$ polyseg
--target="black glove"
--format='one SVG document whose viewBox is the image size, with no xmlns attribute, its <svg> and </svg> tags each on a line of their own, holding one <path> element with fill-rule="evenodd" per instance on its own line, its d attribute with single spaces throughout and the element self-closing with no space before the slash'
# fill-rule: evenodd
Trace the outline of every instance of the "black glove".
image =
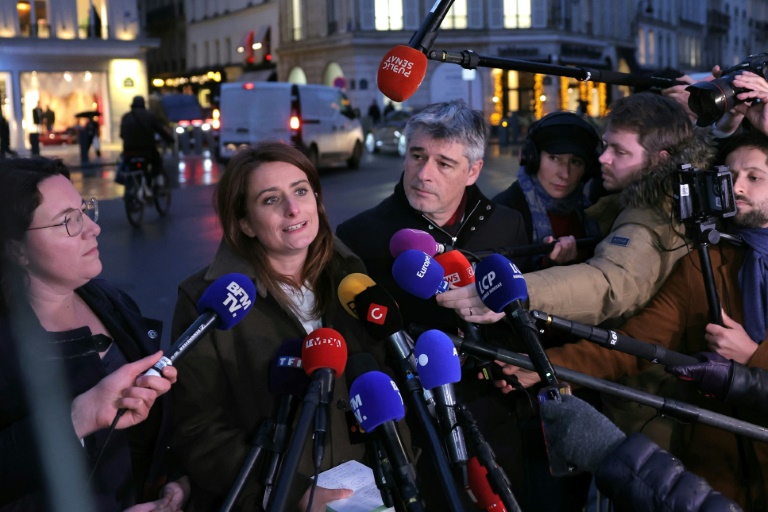
<svg viewBox="0 0 768 512">
<path fill-rule="evenodd" d="M 701 362 L 696 364 L 673 366 L 666 367 L 666 371 L 684 380 L 691 381 L 706 395 L 722 400 L 728 395 L 733 378 L 733 361 L 729 360 L 714 352 L 701 352 L 694 355 Z"/>
<path fill-rule="evenodd" d="M 574 396 L 561 394 L 562 401 L 548 400 L 541 403 L 540 410 L 550 461 L 557 458 L 578 469 L 593 473 L 598 469 L 600 462 L 620 444 L 627 437 L 612 422 L 587 403 Z"/>
</svg>

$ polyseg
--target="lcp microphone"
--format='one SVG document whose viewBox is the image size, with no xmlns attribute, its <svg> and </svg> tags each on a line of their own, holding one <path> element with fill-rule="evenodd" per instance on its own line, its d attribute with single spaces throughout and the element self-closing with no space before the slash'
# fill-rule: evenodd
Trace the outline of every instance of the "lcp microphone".
<svg viewBox="0 0 768 512">
<path fill-rule="evenodd" d="M 215 280 L 205 291 L 197 303 L 197 309 L 200 315 L 186 331 L 175 341 L 170 350 L 170 355 L 165 355 L 145 374 L 159 376 L 165 366 L 171 365 L 213 328 L 224 330 L 230 329 L 245 317 L 250 310 L 256 298 L 256 289 L 249 277 L 239 273 L 230 273 L 222 276 Z"/>
<path fill-rule="evenodd" d="M 456 398 L 453 384 L 461 380 L 461 366 L 458 353 L 452 341 L 442 332 L 438 330 L 430 330 L 425 332 L 417 339 L 414 351 L 416 358 L 419 376 L 425 388 L 433 391 L 438 419 L 443 435 L 444 442 L 450 461 L 454 468 L 454 472 L 464 487 L 468 487 L 468 481 L 466 464 L 468 459 L 467 450 L 462 428 L 458 422 L 456 411 Z"/>
</svg>

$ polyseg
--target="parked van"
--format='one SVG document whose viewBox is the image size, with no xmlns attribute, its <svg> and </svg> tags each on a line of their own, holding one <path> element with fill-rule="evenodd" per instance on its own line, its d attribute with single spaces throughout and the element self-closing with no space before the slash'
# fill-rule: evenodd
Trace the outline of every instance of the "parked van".
<svg viewBox="0 0 768 512">
<path fill-rule="evenodd" d="M 316 167 L 338 162 L 346 162 L 350 168 L 358 168 L 363 148 L 363 133 L 361 124 L 346 95 L 338 88 L 320 85 L 273 82 L 222 83 L 220 94 L 220 134 L 219 157 L 224 160 L 229 159 L 238 148 L 251 145 L 262 140 L 277 139 L 292 143 L 303 150 Z"/>
</svg>

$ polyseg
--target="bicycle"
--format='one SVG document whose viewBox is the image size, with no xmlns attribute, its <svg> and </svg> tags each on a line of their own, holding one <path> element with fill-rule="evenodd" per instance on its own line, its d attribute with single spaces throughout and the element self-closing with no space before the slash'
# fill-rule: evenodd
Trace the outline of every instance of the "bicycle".
<svg viewBox="0 0 768 512">
<path fill-rule="evenodd" d="M 131 225 L 137 227 L 141 225 L 143 218 L 144 206 L 152 203 L 161 217 L 167 215 L 171 202 L 171 192 L 168 175 L 163 168 L 156 174 L 150 165 L 149 173 L 153 178 L 147 184 L 147 169 L 149 162 L 147 158 L 142 156 L 134 156 L 122 159 L 122 178 L 125 189 L 123 196 L 126 214 Z"/>
</svg>

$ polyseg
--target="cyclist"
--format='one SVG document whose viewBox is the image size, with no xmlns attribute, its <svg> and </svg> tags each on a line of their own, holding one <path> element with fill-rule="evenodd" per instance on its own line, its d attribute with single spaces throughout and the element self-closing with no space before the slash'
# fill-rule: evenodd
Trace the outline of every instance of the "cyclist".
<svg viewBox="0 0 768 512">
<path fill-rule="evenodd" d="M 153 176 L 159 176 L 162 172 L 162 158 L 156 147 L 155 134 L 159 135 L 165 142 L 172 145 L 174 140 L 166 128 L 153 113 L 147 110 L 143 96 L 135 96 L 132 101 L 130 111 L 122 116 L 120 128 L 120 136 L 123 140 L 123 153 L 125 161 L 132 157 L 144 157 L 149 165 L 144 169 L 148 187 L 151 186 Z M 153 173 L 147 172 L 150 167 Z"/>
</svg>

